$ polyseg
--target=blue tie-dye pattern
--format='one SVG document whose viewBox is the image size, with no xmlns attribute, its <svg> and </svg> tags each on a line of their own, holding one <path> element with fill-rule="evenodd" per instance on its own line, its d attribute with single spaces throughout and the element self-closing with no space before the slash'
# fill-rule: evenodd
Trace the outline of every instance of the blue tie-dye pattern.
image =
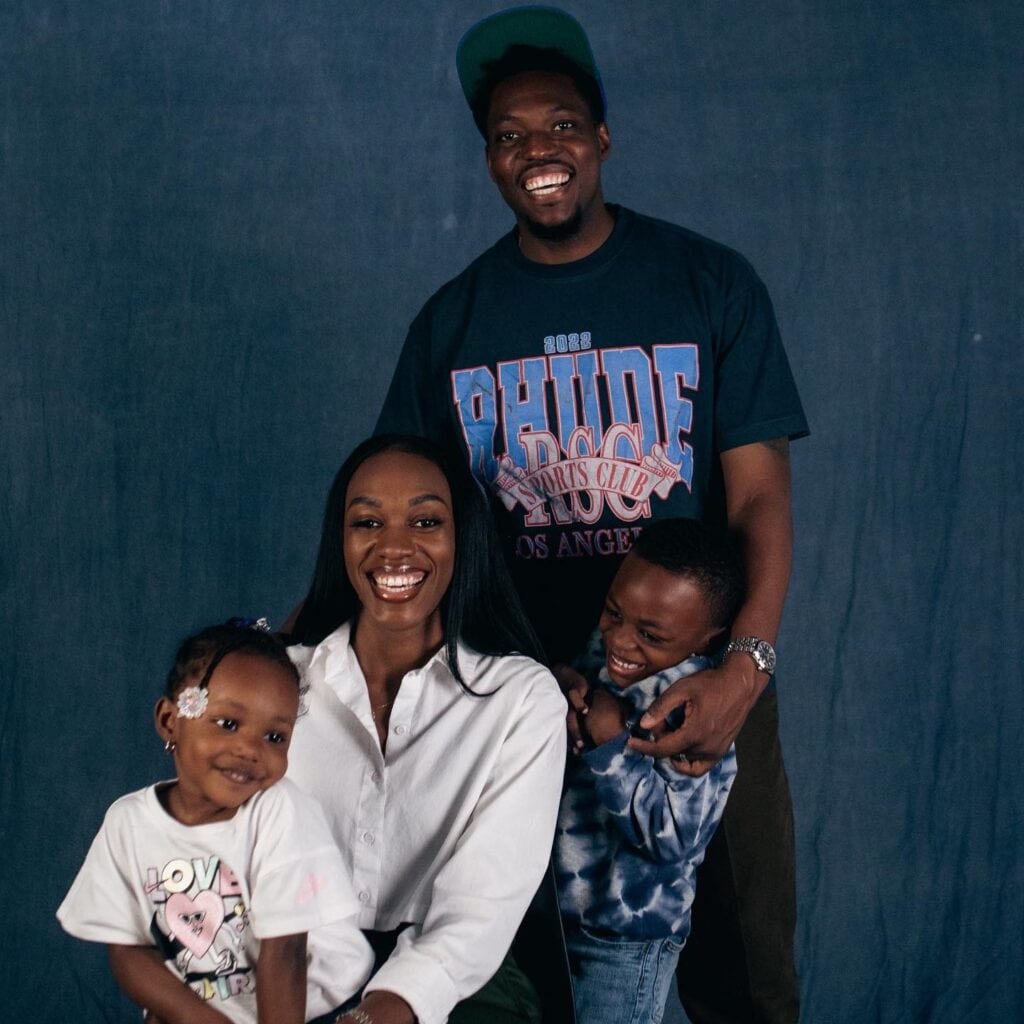
<svg viewBox="0 0 1024 1024">
<path fill-rule="evenodd" d="M 721 817 L 737 767 L 734 747 L 707 775 L 695 779 L 673 770 L 669 761 L 642 756 L 627 747 L 628 730 L 570 763 L 554 847 L 561 911 L 566 920 L 633 939 L 673 937 L 682 942 L 688 933 L 696 870 Z M 629 704 L 628 725 L 633 726 L 653 700 L 675 681 L 713 665 L 709 659 L 696 656 L 621 690 L 609 681 L 603 667 L 605 659 L 600 634 L 596 631 L 577 665 L 594 686 L 606 688 Z"/>
</svg>

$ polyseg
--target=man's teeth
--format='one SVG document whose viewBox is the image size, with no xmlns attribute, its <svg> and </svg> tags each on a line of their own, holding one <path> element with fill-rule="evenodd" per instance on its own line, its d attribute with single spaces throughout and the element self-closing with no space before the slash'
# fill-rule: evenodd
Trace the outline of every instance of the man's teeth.
<svg viewBox="0 0 1024 1024">
<path fill-rule="evenodd" d="M 384 573 L 374 574 L 373 578 L 376 585 L 384 589 L 403 590 L 415 586 L 425 578 L 425 572 L 411 572 L 409 573 Z"/>
<path fill-rule="evenodd" d="M 554 191 L 569 181 L 570 175 L 565 172 L 540 175 L 527 180 L 524 185 L 527 192 L 536 195 L 545 195 Z"/>
</svg>

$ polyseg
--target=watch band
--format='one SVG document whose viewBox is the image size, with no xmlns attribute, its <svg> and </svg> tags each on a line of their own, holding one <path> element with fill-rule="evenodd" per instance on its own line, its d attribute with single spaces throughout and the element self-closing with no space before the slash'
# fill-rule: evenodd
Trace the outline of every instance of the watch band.
<svg viewBox="0 0 1024 1024">
<path fill-rule="evenodd" d="M 775 651 L 772 645 L 766 641 L 757 637 L 750 636 L 731 639 L 725 650 L 725 655 L 737 651 L 749 654 L 759 671 L 772 675 L 775 671 L 777 660 Z"/>
</svg>

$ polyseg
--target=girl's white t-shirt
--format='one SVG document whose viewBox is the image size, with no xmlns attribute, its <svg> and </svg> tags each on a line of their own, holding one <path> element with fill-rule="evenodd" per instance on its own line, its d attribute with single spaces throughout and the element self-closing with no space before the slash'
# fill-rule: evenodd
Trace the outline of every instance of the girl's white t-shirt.
<svg viewBox="0 0 1024 1024">
<path fill-rule="evenodd" d="M 195 826 L 183 825 L 165 811 L 153 786 L 120 798 L 110 808 L 79 873 L 56 914 L 64 930 L 79 938 L 109 944 L 157 947 L 169 968 L 201 997 L 237 1024 L 256 1024 L 255 976 L 261 939 L 304 932 L 308 934 L 307 1020 L 331 1011 L 361 989 L 372 967 L 372 953 L 357 924 L 361 906 L 319 805 L 286 778 L 247 801 L 230 820 Z"/>
</svg>

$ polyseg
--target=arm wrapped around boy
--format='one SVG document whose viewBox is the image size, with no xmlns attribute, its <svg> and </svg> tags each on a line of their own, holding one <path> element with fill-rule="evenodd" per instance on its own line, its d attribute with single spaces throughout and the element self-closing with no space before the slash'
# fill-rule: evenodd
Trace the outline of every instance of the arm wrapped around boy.
<svg viewBox="0 0 1024 1024">
<path fill-rule="evenodd" d="M 648 705 L 675 681 L 712 666 L 710 659 L 696 656 L 623 689 L 603 681 L 592 669 L 603 662 L 599 633 L 595 635 L 582 667 L 593 685 L 591 710 L 584 722 L 594 745 L 570 765 L 556 839 L 555 858 L 562 913 L 568 924 L 637 939 L 673 937 L 682 944 L 688 932 L 696 869 L 723 813 L 737 766 L 733 747 L 707 774 L 693 778 L 676 770 L 669 759 L 656 759 L 631 749 L 627 744 Z"/>
</svg>

